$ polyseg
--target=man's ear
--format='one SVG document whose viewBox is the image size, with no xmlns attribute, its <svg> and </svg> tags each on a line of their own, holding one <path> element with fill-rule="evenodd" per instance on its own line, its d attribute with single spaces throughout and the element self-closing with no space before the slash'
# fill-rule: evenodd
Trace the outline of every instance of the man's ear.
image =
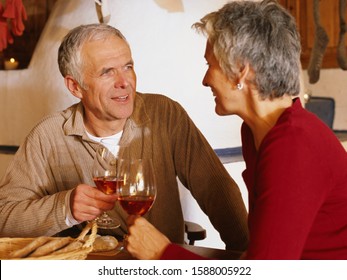
<svg viewBox="0 0 347 280">
<path fill-rule="evenodd" d="M 64 80 L 65 84 L 69 91 L 76 97 L 80 99 L 82 99 L 83 95 L 82 90 L 79 84 L 72 76 L 68 75 L 64 78 Z"/>
</svg>

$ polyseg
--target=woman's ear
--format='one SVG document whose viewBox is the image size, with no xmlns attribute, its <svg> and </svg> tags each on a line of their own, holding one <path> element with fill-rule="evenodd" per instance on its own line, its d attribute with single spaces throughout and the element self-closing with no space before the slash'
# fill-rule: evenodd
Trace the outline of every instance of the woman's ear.
<svg viewBox="0 0 347 280">
<path fill-rule="evenodd" d="M 239 82 L 240 84 L 244 84 L 247 79 L 248 81 L 249 80 L 249 76 L 248 79 L 247 78 L 247 77 L 250 73 L 250 67 L 249 63 L 245 63 L 245 65 L 241 68 L 240 69 Z"/>
<path fill-rule="evenodd" d="M 72 76 L 68 75 L 64 78 L 64 80 L 65 84 L 68 90 L 76 97 L 80 99 L 82 99 L 83 95 L 82 90 L 79 84 Z"/>
</svg>

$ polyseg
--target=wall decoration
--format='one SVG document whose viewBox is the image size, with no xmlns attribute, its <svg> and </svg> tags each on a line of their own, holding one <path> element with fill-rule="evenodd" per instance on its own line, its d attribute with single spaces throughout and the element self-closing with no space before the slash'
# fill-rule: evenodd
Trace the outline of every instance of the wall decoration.
<svg viewBox="0 0 347 280">
<path fill-rule="evenodd" d="M 11 70 L 27 68 L 29 64 L 36 45 L 50 13 L 56 0 L 0 0 L 0 70 Z"/>
</svg>

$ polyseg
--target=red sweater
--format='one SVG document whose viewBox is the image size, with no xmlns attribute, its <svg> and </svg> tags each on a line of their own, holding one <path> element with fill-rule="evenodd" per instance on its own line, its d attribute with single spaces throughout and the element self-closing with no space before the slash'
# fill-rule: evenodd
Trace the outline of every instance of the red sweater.
<svg viewBox="0 0 347 280">
<path fill-rule="evenodd" d="M 331 130 L 313 114 L 302 108 L 300 100 L 296 99 L 291 107 L 284 112 L 263 140 L 257 153 L 254 145 L 252 133 L 245 123 L 242 127 L 242 138 L 243 154 L 246 164 L 246 169 L 243 173 L 243 177 L 249 192 L 249 219 L 250 241 L 247 258 L 252 259 L 347 259 L 347 154 L 343 147 Z"/>
<path fill-rule="evenodd" d="M 243 177 L 249 192 L 249 218 L 250 240 L 247 259 L 347 259 L 347 154 L 339 141 L 328 127 L 314 115 L 303 108 L 299 99 L 295 99 L 292 106 L 283 113 L 275 125 L 266 136 L 257 152 L 254 145 L 252 132 L 244 122 L 241 129 L 242 135 L 243 154 L 246 164 L 246 169 L 243 173 Z M 189 252 L 176 245 L 169 245 L 161 259 L 199 259 L 200 257 Z"/>
</svg>

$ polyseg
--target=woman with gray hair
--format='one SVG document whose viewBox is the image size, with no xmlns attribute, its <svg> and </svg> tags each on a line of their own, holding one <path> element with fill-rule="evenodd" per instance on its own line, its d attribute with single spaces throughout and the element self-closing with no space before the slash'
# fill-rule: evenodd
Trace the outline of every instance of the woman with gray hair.
<svg viewBox="0 0 347 280">
<path fill-rule="evenodd" d="M 249 213 L 248 222 L 250 233 L 250 242 L 247 250 L 241 257 L 247 259 L 347 259 L 347 155 L 343 147 L 330 129 L 314 115 L 303 108 L 299 99 L 300 83 L 300 41 L 294 18 L 274 0 L 258 1 L 232 1 L 218 11 L 209 14 L 193 26 L 207 36 L 205 57 L 207 61 L 208 68 L 203 81 L 203 85 L 211 88 L 216 104 L 215 110 L 218 115 L 237 115 L 244 120 L 241 129 L 243 153 L 246 167 L 242 175 L 249 192 Z M 129 217 L 128 221 L 130 234 L 127 240 L 128 251 L 138 258 L 185 259 L 201 258 L 172 243 L 151 225 L 141 218 Z"/>
</svg>

